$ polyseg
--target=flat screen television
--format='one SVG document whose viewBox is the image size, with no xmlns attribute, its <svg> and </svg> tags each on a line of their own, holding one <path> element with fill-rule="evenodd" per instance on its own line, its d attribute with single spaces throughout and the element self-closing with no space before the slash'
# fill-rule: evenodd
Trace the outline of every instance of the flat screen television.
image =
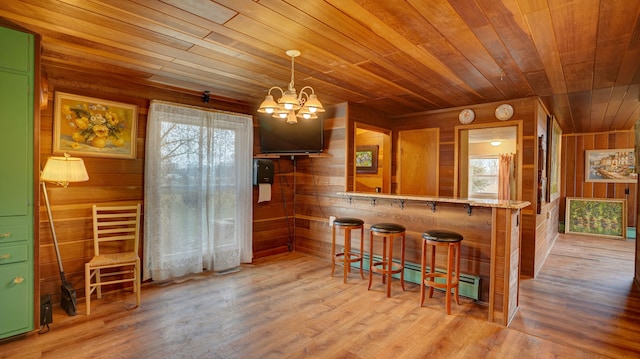
<svg viewBox="0 0 640 359">
<path fill-rule="evenodd" d="M 323 151 L 324 147 L 323 119 L 320 117 L 316 119 L 310 119 L 298 118 L 298 123 L 294 124 L 287 123 L 285 119 L 274 118 L 270 115 L 264 114 L 259 117 L 259 133 L 262 153 L 319 153 Z"/>
</svg>

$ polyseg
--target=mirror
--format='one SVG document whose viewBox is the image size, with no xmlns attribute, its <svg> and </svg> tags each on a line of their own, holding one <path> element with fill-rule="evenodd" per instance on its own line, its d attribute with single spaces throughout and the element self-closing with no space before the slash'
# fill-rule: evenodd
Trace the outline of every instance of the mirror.
<svg viewBox="0 0 640 359">
<path fill-rule="evenodd" d="M 356 122 L 354 130 L 354 172 L 353 191 L 364 192 L 391 193 L 391 130 Z"/>
</svg>

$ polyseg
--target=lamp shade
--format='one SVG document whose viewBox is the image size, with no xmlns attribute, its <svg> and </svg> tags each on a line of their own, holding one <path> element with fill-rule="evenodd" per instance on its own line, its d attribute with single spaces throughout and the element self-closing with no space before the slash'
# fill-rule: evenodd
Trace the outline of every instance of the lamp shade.
<svg viewBox="0 0 640 359">
<path fill-rule="evenodd" d="M 81 182 L 88 181 L 89 177 L 85 167 L 84 162 L 81 158 L 77 158 L 65 156 L 66 157 L 49 157 L 41 174 L 41 181 L 58 183 L 66 187 L 70 182 Z"/>
</svg>

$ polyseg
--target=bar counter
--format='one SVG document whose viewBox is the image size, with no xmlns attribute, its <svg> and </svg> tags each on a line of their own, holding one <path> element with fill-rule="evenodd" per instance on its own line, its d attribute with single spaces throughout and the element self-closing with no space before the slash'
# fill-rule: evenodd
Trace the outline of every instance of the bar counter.
<svg viewBox="0 0 640 359">
<path fill-rule="evenodd" d="M 421 234 L 428 229 L 444 229 L 456 231 L 464 236 L 461 254 L 461 273 L 480 278 L 478 301 L 488 303 L 487 320 L 508 326 L 518 310 L 520 250 L 521 233 L 520 228 L 520 211 L 531 204 L 527 201 L 508 201 L 411 195 L 400 195 L 364 192 L 337 192 L 338 197 L 344 200 L 337 215 L 356 217 L 363 219 L 367 228 L 372 224 L 382 222 L 393 222 L 405 226 L 407 230 L 407 262 L 420 264 Z M 444 267 L 445 259 L 444 253 L 439 253 L 437 261 Z"/>
</svg>

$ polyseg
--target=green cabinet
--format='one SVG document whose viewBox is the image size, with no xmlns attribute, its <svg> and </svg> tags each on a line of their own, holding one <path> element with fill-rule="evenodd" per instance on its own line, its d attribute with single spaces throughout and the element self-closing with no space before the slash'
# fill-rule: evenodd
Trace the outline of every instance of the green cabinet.
<svg viewBox="0 0 640 359">
<path fill-rule="evenodd" d="M 0 339 L 33 330 L 34 314 L 34 220 L 33 166 L 34 110 L 34 35 L 0 27 L 0 110 L 0 174 L 1 178 L 0 185 Z"/>
</svg>

